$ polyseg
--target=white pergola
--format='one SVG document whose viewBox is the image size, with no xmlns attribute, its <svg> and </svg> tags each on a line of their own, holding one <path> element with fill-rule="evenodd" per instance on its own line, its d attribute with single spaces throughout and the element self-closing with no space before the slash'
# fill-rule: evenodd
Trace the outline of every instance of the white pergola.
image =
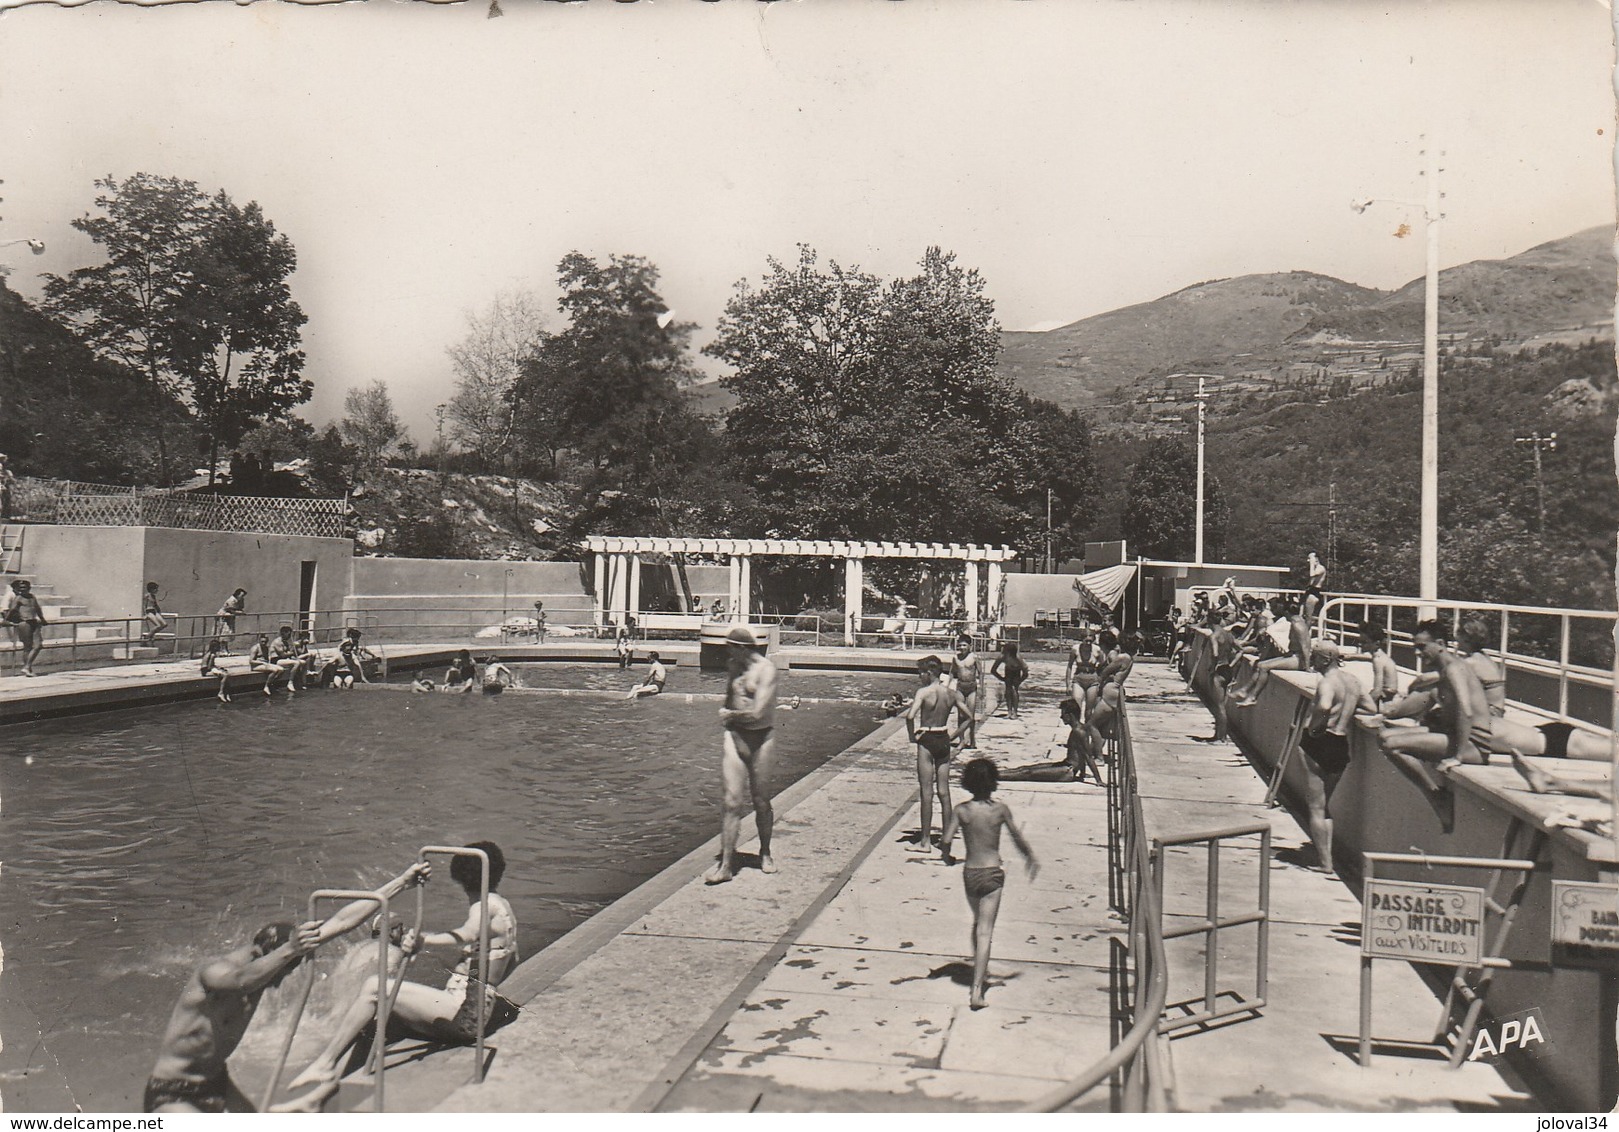
<svg viewBox="0 0 1619 1132">
<path fill-rule="evenodd" d="M 728 558 L 730 607 L 735 618 L 748 620 L 752 557 L 777 556 L 843 558 L 845 562 L 845 642 L 852 645 L 863 614 L 863 566 L 865 559 L 906 559 L 962 562 L 965 570 L 965 601 L 971 630 L 979 629 L 980 592 L 986 593 L 985 621 L 998 622 L 1003 563 L 1017 558 L 1011 548 L 960 544 L 818 540 L 586 536 L 581 546 L 594 557 L 596 623 L 622 624 L 629 615 L 639 615 L 641 560 L 643 554 L 688 554 Z M 980 590 L 980 570 L 986 571 L 984 591 Z"/>
</svg>

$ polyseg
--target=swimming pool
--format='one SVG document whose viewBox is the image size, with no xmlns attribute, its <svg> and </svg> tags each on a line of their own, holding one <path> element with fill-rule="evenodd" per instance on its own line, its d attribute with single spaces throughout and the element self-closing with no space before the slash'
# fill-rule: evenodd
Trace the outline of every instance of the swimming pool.
<svg viewBox="0 0 1619 1132">
<path fill-rule="evenodd" d="M 717 723 L 713 704 L 526 696 L 420 696 L 381 688 L 351 693 L 315 692 L 292 699 L 238 695 L 236 703 L 195 702 L 38 723 L 5 731 L 0 766 L 4 820 L 0 822 L 0 941 L 5 947 L 0 1003 L 6 1012 L 3 1098 L 10 1111 L 135 1109 L 173 1000 L 197 962 L 241 944 L 266 919 L 299 917 L 309 890 L 322 886 L 371 888 L 404 867 L 422 844 L 494 839 L 509 858 L 504 892 L 518 911 L 525 958 L 717 833 Z M 779 788 L 803 776 L 874 727 L 870 704 L 806 703 L 779 718 Z M 873 699 L 914 688 L 914 678 L 790 673 L 783 677 L 784 695 Z M 526 684 L 627 688 L 640 674 L 536 664 L 521 671 Z M 460 922 L 458 894 L 444 876 L 429 889 L 429 923 Z M 719 692 L 724 675 L 676 668 L 672 688 Z M 273 991 L 262 1012 L 272 1019 L 280 1006 Z"/>
</svg>

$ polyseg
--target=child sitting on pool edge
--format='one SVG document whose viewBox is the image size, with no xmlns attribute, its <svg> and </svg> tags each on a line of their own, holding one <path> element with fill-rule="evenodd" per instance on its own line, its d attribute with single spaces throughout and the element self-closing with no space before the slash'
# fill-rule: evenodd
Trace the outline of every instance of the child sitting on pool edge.
<svg viewBox="0 0 1619 1132">
<path fill-rule="evenodd" d="M 981 758 L 970 761 L 961 774 L 961 785 L 973 795 L 972 800 L 955 806 L 947 822 L 940 844 L 945 863 L 951 863 L 951 847 L 959 827 L 968 848 L 963 870 L 964 889 L 973 915 L 973 951 L 970 1008 L 983 1008 L 993 931 L 1006 878 L 999 851 L 1001 828 L 1006 828 L 1025 860 L 1028 879 L 1035 879 L 1039 866 L 1029 845 L 1014 822 L 1009 807 L 991 798 L 1000 780 L 995 762 Z"/>
</svg>

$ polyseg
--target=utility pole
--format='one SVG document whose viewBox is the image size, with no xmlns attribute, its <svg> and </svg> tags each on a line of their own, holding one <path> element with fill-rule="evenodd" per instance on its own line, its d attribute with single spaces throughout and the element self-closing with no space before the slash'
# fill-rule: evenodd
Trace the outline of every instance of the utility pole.
<svg viewBox="0 0 1619 1132">
<path fill-rule="evenodd" d="M 1546 504 L 1543 478 L 1542 451 L 1557 451 L 1558 435 L 1555 431 L 1543 436 L 1538 430 L 1528 436 L 1515 437 L 1514 443 L 1518 445 L 1530 446 L 1533 452 L 1535 480 L 1538 500 L 1538 533 L 1543 537 L 1545 533 L 1546 523 Z"/>
<path fill-rule="evenodd" d="M 1046 557 L 1046 573 L 1055 573 L 1054 562 L 1052 528 L 1052 510 L 1053 490 L 1049 486 L 1047 490 Z"/>
<path fill-rule="evenodd" d="M 1328 557 L 1328 570 L 1335 573 L 1337 568 L 1336 555 L 1336 484 L 1334 480 L 1329 485 L 1328 518 L 1329 522 Z"/>
<path fill-rule="evenodd" d="M 1438 289 L 1441 205 L 1439 153 L 1430 137 L 1424 137 L 1426 197 L 1422 206 L 1426 230 L 1427 256 L 1425 278 L 1423 380 L 1421 431 L 1421 473 L 1419 597 L 1424 603 L 1419 615 L 1425 619 L 1433 617 L 1438 593 L 1438 420 L 1439 416 Z M 1373 198 L 1354 202 L 1350 207 L 1359 214 L 1384 198 Z M 1412 208 L 1419 207 L 1415 202 L 1388 201 Z"/>
<path fill-rule="evenodd" d="M 1205 419 L 1206 407 L 1205 376 L 1198 375 L 1197 408 L 1197 449 L 1195 546 L 1194 559 L 1200 566 L 1204 561 L 1205 461 Z"/>
</svg>

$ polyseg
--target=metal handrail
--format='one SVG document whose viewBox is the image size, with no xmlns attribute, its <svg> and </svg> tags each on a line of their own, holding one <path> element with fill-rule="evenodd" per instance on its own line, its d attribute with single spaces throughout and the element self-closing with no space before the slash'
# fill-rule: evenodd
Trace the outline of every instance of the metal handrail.
<svg viewBox="0 0 1619 1132">
<path fill-rule="evenodd" d="M 393 1001 L 386 992 L 388 977 L 389 940 L 387 928 L 390 898 L 380 891 L 337 889 L 318 889 L 311 893 L 307 906 L 307 920 L 314 921 L 318 904 L 327 900 L 377 903 L 383 928 L 378 934 L 378 982 L 376 1012 L 376 1041 L 381 1044 L 385 1039 L 388 1015 Z M 306 960 L 308 970 L 270 1076 L 265 1086 L 260 1107 L 261 1111 L 268 1111 L 272 1103 L 296 1033 L 312 990 L 315 978 L 313 955 Z M 374 1107 L 377 1112 L 384 1112 L 384 1085 L 382 1067 L 379 1061 L 375 1077 Z"/>
<path fill-rule="evenodd" d="M 1619 613 L 1599 610 L 1571 609 L 1459 600 L 1435 600 L 1383 595 L 1345 594 L 1330 597 L 1317 614 L 1315 631 L 1318 638 L 1332 633 L 1340 645 L 1347 639 L 1359 640 L 1355 627 L 1362 621 L 1370 620 L 1373 608 L 1384 610 L 1385 631 L 1391 644 L 1410 645 L 1413 634 L 1394 628 L 1395 609 L 1431 610 L 1449 612 L 1453 625 L 1459 625 L 1464 611 L 1490 614 L 1500 617 L 1498 656 L 1504 668 L 1556 678 L 1558 686 L 1556 716 L 1569 719 L 1569 689 L 1572 684 L 1607 688 L 1614 678 L 1611 669 L 1576 663 L 1570 659 L 1571 630 L 1575 619 L 1608 623 L 1610 636 Z M 1558 658 L 1552 659 L 1515 652 L 1510 649 L 1510 617 L 1515 614 L 1559 619 Z M 1549 709 L 1513 700 L 1514 705 L 1534 713 L 1549 714 Z M 1347 610 L 1359 605 L 1363 614 L 1359 621 L 1350 621 Z"/>
<path fill-rule="evenodd" d="M 1167 1111 L 1162 1041 L 1158 1031 L 1169 993 L 1160 900 L 1152 882 L 1153 868 L 1139 794 L 1126 708 L 1121 701 L 1110 778 L 1109 808 L 1117 807 L 1127 845 L 1121 864 L 1127 876 L 1121 895 L 1127 892 L 1128 952 L 1135 965 L 1135 1000 L 1131 1027 L 1107 1055 L 1066 1084 L 1048 1092 L 1027 1106 L 1024 1111 L 1054 1112 L 1068 1106 L 1102 1082 L 1125 1070 L 1120 1097 L 1122 1111 Z"/>
</svg>

